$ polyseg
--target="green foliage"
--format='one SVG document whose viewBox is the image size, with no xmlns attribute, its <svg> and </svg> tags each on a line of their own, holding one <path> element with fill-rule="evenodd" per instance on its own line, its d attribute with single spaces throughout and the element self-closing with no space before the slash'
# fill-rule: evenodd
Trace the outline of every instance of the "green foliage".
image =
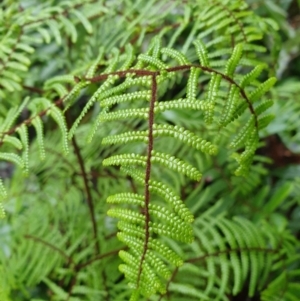
<svg viewBox="0 0 300 301">
<path fill-rule="evenodd" d="M 281 37 L 276 31 L 282 27 L 256 9 L 255 1 L 232 0 L 198 1 L 116 1 L 86 0 L 82 1 L 28 0 L 19 2 L 4 0 L 0 5 L 0 218 L 0 300 L 117 300 L 241 300 L 242 296 L 253 300 L 259 296 L 263 300 L 296 300 L 300 296 L 299 279 L 299 227 L 296 223 L 299 212 L 300 181 L 299 170 L 271 171 L 268 166 L 271 162 L 260 149 L 264 143 L 262 139 L 277 131 L 288 148 L 297 150 L 298 132 L 297 104 L 292 102 L 299 89 L 299 79 L 283 82 L 274 87 L 277 80 L 273 69 L 280 60 L 275 45 Z M 267 1 L 265 5 L 273 11 L 274 7 Z M 287 105 L 279 101 L 282 97 L 287 99 Z"/>
</svg>

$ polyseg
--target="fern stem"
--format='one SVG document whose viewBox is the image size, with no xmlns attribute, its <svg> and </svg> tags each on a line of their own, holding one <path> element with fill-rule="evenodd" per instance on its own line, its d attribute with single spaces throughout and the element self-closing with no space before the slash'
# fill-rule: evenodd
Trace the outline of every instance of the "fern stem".
<svg viewBox="0 0 300 301">
<path fill-rule="evenodd" d="M 94 3 L 98 0 L 92 0 L 88 1 L 83 1 L 82 3 L 78 3 L 74 5 L 68 7 L 62 11 L 56 14 L 50 15 L 50 16 L 46 18 L 42 18 L 35 20 L 29 21 L 22 25 L 25 27 L 25 28 L 30 25 L 37 23 L 39 23 L 44 22 L 48 20 L 53 19 L 55 20 L 59 18 L 59 16 L 68 16 L 70 11 L 76 9 L 78 9 L 84 5 L 90 3 Z"/>
<path fill-rule="evenodd" d="M 222 9 L 226 11 L 229 17 L 230 18 L 234 20 L 239 27 L 243 36 L 243 39 L 246 44 L 248 42 L 247 37 L 245 33 L 244 27 L 242 22 L 236 17 L 232 10 L 229 9 L 227 5 L 225 5 L 218 1 L 215 1 L 216 5 L 222 7 Z M 233 40 L 232 48 L 233 46 L 234 48 L 234 35 L 231 35 L 231 37 Z"/>
<path fill-rule="evenodd" d="M 95 214 L 94 206 L 91 193 L 90 187 L 89 187 L 87 174 L 85 168 L 84 161 L 81 154 L 80 149 L 78 145 L 74 134 L 72 138 L 72 143 L 74 150 L 74 152 L 77 158 L 80 168 L 82 177 L 84 184 L 86 195 L 88 206 L 89 208 L 93 231 L 93 236 L 95 240 L 95 250 L 96 254 L 100 254 L 100 250 L 98 242 L 98 234 L 96 221 Z M 66 115 L 66 120 L 68 127 L 69 129 L 70 127 L 70 119 L 68 114 L 64 114 Z"/>
<path fill-rule="evenodd" d="M 103 254 L 98 255 L 85 262 L 81 264 L 77 265 L 77 267 L 76 267 L 78 271 L 84 268 L 85 268 L 90 265 L 97 261 L 102 260 L 102 259 L 113 255 L 117 255 L 121 250 L 126 250 L 129 248 L 125 247 L 123 248 L 121 248 L 113 250 Z"/>
<path fill-rule="evenodd" d="M 222 250 L 212 253 L 208 253 L 198 257 L 188 259 L 184 262 L 192 263 L 204 260 L 205 259 L 208 257 L 213 257 L 218 256 L 221 254 L 228 254 L 234 252 L 236 253 L 241 252 L 254 252 L 273 253 L 278 253 L 279 251 L 279 249 L 275 249 L 256 247 L 251 247 L 245 248 L 247 247 L 243 248 L 236 248 L 232 249 Z"/>
<path fill-rule="evenodd" d="M 38 237 L 28 234 L 27 234 L 23 236 L 27 239 L 30 239 L 42 244 L 48 247 L 54 251 L 58 253 L 67 260 L 68 264 L 73 263 L 71 264 L 75 265 L 73 260 L 72 257 L 68 256 L 63 250 L 52 244 Z"/>
<path fill-rule="evenodd" d="M 22 85 L 23 88 L 29 91 L 34 93 L 43 94 L 44 92 L 42 89 L 35 87 L 24 85 Z"/>
<path fill-rule="evenodd" d="M 1 58 L 0 63 L 1 65 L 0 70 L 0 74 L 2 74 L 3 70 L 4 72 L 6 68 L 16 50 L 17 46 L 21 39 L 24 32 L 22 27 L 21 29 L 16 40 L 15 41 L 13 46 L 10 51 L 10 52 L 7 57 L 5 61 L 4 62 Z"/>
<path fill-rule="evenodd" d="M 198 68 L 209 73 L 213 73 L 219 75 L 225 80 L 238 88 L 242 97 L 246 102 L 251 114 L 254 116 L 255 122 L 255 127 L 258 128 L 258 123 L 257 116 L 254 109 L 253 105 L 247 95 L 245 91 L 234 79 L 227 75 L 221 72 L 209 67 L 203 66 L 196 64 L 190 64 L 188 65 L 181 65 L 173 67 L 166 68 L 165 71 L 170 72 L 177 72 L 182 71 L 189 70 L 193 67 Z M 111 75 L 117 75 L 121 77 L 125 77 L 128 73 L 134 74 L 137 76 L 157 76 L 162 73 L 159 71 L 153 71 L 138 69 L 128 69 L 130 70 L 112 72 L 103 74 L 90 78 L 84 77 L 84 79 L 93 83 L 107 79 Z"/>
<path fill-rule="evenodd" d="M 142 267 L 148 248 L 148 244 L 150 236 L 149 229 L 150 215 L 149 210 L 150 198 L 150 194 L 149 185 L 151 173 L 151 156 L 153 148 L 153 135 L 154 113 L 154 109 L 156 100 L 157 90 L 157 86 L 156 75 L 152 75 L 151 98 L 149 110 L 148 128 L 149 128 L 148 140 L 147 159 L 146 163 L 145 184 L 144 197 L 145 197 L 144 201 L 145 206 L 144 210 L 145 220 L 145 236 L 143 252 L 141 258 L 139 267 L 137 285 L 139 285 L 140 280 L 142 272 Z"/>
<path fill-rule="evenodd" d="M 199 68 L 204 71 L 211 73 L 218 74 L 225 80 L 231 84 L 236 86 L 239 90 L 241 95 L 246 102 L 251 113 L 254 117 L 255 121 L 255 127 L 258 128 L 258 123 L 257 116 L 254 109 L 253 105 L 250 100 L 246 94 L 245 90 L 236 82 L 231 77 L 216 70 L 212 68 L 204 66 L 192 64 L 193 65 L 184 65 L 172 67 L 166 69 L 167 72 L 174 72 L 182 70 L 190 70 L 191 67 Z"/>
</svg>

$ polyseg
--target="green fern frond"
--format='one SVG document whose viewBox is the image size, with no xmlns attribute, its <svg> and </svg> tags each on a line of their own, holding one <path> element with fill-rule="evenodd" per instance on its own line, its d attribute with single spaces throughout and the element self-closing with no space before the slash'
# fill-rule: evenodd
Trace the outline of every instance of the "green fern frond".
<svg viewBox="0 0 300 301">
<path fill-rule="evenodd" d="M 132 210 L 121 208 L 111 208 L 107 213 L 109 216 L 114 217 L 126 222 L 134 223 L 139 225 L 144 226 L 145 222 L 144 217 L 143 215 Z"/>
<path fill-rule="evenodd" d="M 80 81 L 80 82 L 76 84 L 68 94 L 63 98 L 64 104 L 66 104 L 66 108 L 67 108 L 71 105 L 72 105 L 76 98 L 79 94 L 82 88 L 83 89 L 86 85 L 87 87 L 87 82 L 83 81 Z M 73 78 L 74 80 L 74 77 Z"/>
<path fill-rule="evenodd" d="M 140 118 L 147 119 L 148 117 L 148 108 L 141 108 L 137 109 L 133 109 L 121 110 L 114 112 L 108 113 L 104 111 L 101 112 L 99 116 L 99 121 L 103 122 L 106 121 L 110 121 L 123 119 L 134 118 Z"/>
<path fill-rule="evenodd" d="M 73 84 L 75 83 L 74 76 L 72 75 L 60 75 L 53 77 L 45 82 L 44 86 L 46 87 L 50 87 L 56 83 L 68 83 Z"/>
<path fill-rule="evenodd" d="M 139 55 L 138 60 L 142 62 L 150 65 L 156 69 L 154 70 L 165 70 L 167 67 L 167 65 L 165 64 L 159 59 L 155 57 L 144 54 L 140 54 L 142 55 Z"/>
<path fill-rule="evenodd" d="M 38 148 L 39 146 L 40 159 L 43 160 L 45 159 L 45 150 L 44 143 L 43 128 L 43 124 L 40 118 L 39 117 L 35 117 L 37 118 L 33 119 L 32 123 L 35 128 L 37 136 Z"/>
<path fill-rule="evenodd" d="M 258 117 L 260 115 L 270 108 L 274 104 L 273 100 L 267 100 L 265 101 L 264 101 L 257 106 L 255 107 L 255 111 Z"/>
<path fill-rule="evenodd" d="M 120 66 L 120 70 L 125 70 L 129 69 L 132 64 L 135 60 L 136 59 L 134 51 L 134 49 L 131 44 L 129 44 L 125 46 L 126 56 L 124 61 L 121 67 Z"/>
<path fill-rule="evenodd" d="M 235 148 L 237 148 L 243 145 L 250 135 L 254 128 L 254 124 L 255 122 L 254 117 L 250 117 L 246 124 L 245 124 L 239 132 L 235 137 L 233 141 L 231 142 L 230 147 Z"/>
<path fill-rule="evenodd" d="M 209 67 L 208 51 L 207 51 L 206 47 L 202 42 L 200 39 L 198 39 L 193 42 L 195 43 L 193 43 L 196 48 L 196 52 L 199 58 L 200 65 L 205 67 Z"/>
<path fill-rule="evenodd" d="M 3 139 L 3 143 L 5 143 L 5 142 L 10 144 L 16 148 L 20 150 L 24 147 L 23 146 L 21 142 L 18 138 L 6 135 Z"/>
<path fill-rule="evenodd" d="M 0 158 L 3 160 L 11 162 L 15 164 L 23 169 L 25 165 L 24 160 L 18 155 L 12 153 L 8 153 L 0 152 Z"/>
<path fill-rule="evenodd" d="M 188 101 L 195 101 L 197 96 L 198 86 L 198 82 L 201 69 L 193 67 L 190 69 L 190 73 L 187 85 L 187 91 L 186 96 Z"/>
<path fill-rule="evenodd" d="M 101 99 L 100 105 L 104 107 L 108 108 L 115 104 L 119 104 L 125 102 L 137 100 L 145 100 L 150 101 L 151 97 L 151 91 L 136 91 L 138 92 L 134 92 L 128 93 L 124 95 L 118 95 L 106 98 L 102 100 Z"/>
<path fill-rule="evenodd" d="M 167 136 L 175 138 L 177 140 L 179 140 L 188 145 L 191 146 L 196 149 L 208 154 L 213 155 L 217 153 L 217 146 L 210 142 L 200 138 L 190 131 L 185 129 L 185 128 L 177 126 L 165 125 L 160 125 L 154 124 L 153 127 L 153 137 Z"/>
<path fill-rule="evenodd" d="M 242 56 L 243 50 L 243 46 L 240 42 L 240 44 L 237 44 L 234 48 L 231 56 L 227 63 L 226 67 L 225 68 L 225 74 L 231 77 L 233 76 L 236 68 L 237 67 Z"/>
<path fill-rule="evenodd" d="M 1 132 L 4 132 L 9 131 L 14 123 L 28 103 L 29 99 L 29 97 L 26 97 L 21 103 L 19 106 L 15 107 L 11 107 L 7 113 L 4 121 L 0 126 Z"/>
<path fill-rule="evenodd" d="M 193 215 L 191 213 L 187 207 L 184 204 L 178 195 L 169 187 L 167 185 L 160 182 L 154 180 L 150 180 L 149 183 L 149 188 L 150 192 L 152 192 L 160 196 L 168 203 L 172 206 L 172 208 L 177 214 L 180 218 L 188 223 L 192 223 L 194 219 Z M 129 175 L 142 185 L 144 184 L 144 178 L 142 173 L 137 172 L 137 170 L 135 169 L 130 168 L 126 167 L 121 167 L 121 170 L 128 175 Z"/>
<path fill-rule="evenodd" d="M 28 175 L 29 169 L 29 144 L 28 129 L 26 125 L 24 123 L 22 126 L 17 129 L 19 135 L 23 146 L 22 149 L 22 153 L 23 165 L 22 167 L 24 170 L 25 175 Z"/>
<path fill-rule="evenodd" d="M 84 14 L 77 9 L 72 9 L 71 12 L 71 14 L 74 14 L 80 21 L 84 27 L 87 32 L 87 33 L 92 34 L 93 30 L 93 28 L 91 24 Z"/>
<path fill-rule="evenodd" d="M 183 161 L 179 159 L 174 156 L 169 155 L 169 154 L 157 152 L 153 150 L 151 156 L 151 161 L 155 163 L 158 163 L 164 166 L 174 170 L 180 173 L 184 174 L 194 180 L 200 181 L 202 175 L 201 174 L 196 168 L 186 162 Z"/>
<path fill-rule="evenodd" d="M 203 111 L 212 110 L 213 108 L 212 104 L 207 102 L 208 101 L 196 101 L 189 99 L 179 99 L 175 100 L 171 100 L 163 102 L 159 102 L 155 104 L 154 112 L 157 113 L 172 109 L 182 109 L 199 110 Z"/>
<path fill-rule="evenodd" d="M 251 84 L 254 80 L 258 78 L 262 72 L 266 67 L 266 65 L 264 64 L 258 64 L 252 71 L 244 76 L 240 83 L 241 88 L 245 88 L 247 85 Z"/>
<path fill-rule="evenodd" d="M 73 136 L 74 136 L 75 132 L 81 121 L 95 102 L 97 101 L 101 94 L 111 86 L 118 78 L 118 76 L 112 76 L 112 75 L 107 78 L 107 79 L 97 90 L 89 100 L 82 111 L 81 112 L 79 116 L 74 123 L 71 128 L 68 136 L 70 140 Z"/>
<path fill-rule="evenodd" d="M 231 85 L 228 95 L 228 99 L 226 101 L 222 114 L 220 122 L 220 125 L 223 127 L 230 123 L 231 121 L 235 119 L 234 113 L 236 113 L 237 106 L 240 99 L 240 92 L 237 86 L 233 85 Z"/>
<path fill-rule="evenodd" d="M 261 116 L 258 120 L 258 128 L 261 129 L 262 129 L 268 126 L 269 123 L 274 119 L 274 115 L 272 114 L 268 114 L 264 116 Z"/>
<path fill-rule="evenodd" d="M 178 216 L 167 209 L 161 206 L 153 204 L 149 204 L 149 213 L 154 217 L 160 220 L 164 220 L 164 225 L 161 225 L 155 222 L 150 222 L 150 226 L 149 228 L 150 232 L 156 233 L 158 234 L 167 236 L 183 242 L 189 243 L 193 241 L 193 234 L 192 229 L 189 224 L 181 220 Z"/>
<path fill-rule="evenodd" d="M 135 154 L 131 153 L 133 154 L 124 154 L 112 156 L 102 161 L 104 166 L 117 165 L 140 165 L 144 167 L 146 166 L 146 157 L 144 156 L 139 155 Z"/>
<path fill-rule="evenodd" d="M 165 55 L 170 57 L 174 59 L 178 62 L 179 65 L 186 65 L 190 64 L 190 63 L 185 55 L 179 51 L 171 48 L 163 47 L 160 52 Z"/>
<path fill-rule="evenodd" d="M 188 223 L 192 223 L 194 219 L 193 215 L 190 212 L 177 195 L 166 185 L 156 181 L 150 181 L 149 186 L 150 191 L 159 195 L 165 199 L 173 208 L 174 212 L 178 213 L 177 214 L 180 218 Z"/>
<path fill-rule="evenodd" d="M 57 44 L 60 45 L 62 44 L 62 37 L 60 32 L 58 28 L 57 22 L 55 20 L 51 19 L 46 21 L 46 24 L 49 28 Z M 44 34 L 45 41 L 47 44 L 50 43 L 51 39 L 50 36 L 46 36 L 48 35 L 48 31 L 47 30 L 41 31 L 41 29 L 40 28 L 40 33 L 44 33 L 45 35 Z"/>
<path fill-rule="evenodd" d="M 62 135 L 62 147 L 65 154 L 68 154 L 69 150 L 68 141 L 68 132 L 66 124 L 65 119 L 62 113 L 56 106 L 52 106 L 50 110 L 50 114 L 53 119 L 55 120 L 59 127 Z"/>
<path fill-rule="evenodd" d="M 141 141 L 145 142 L 146 144 L 148 141 L 148 132 L 146 131 L 137 131 L 133 132 L 127 132 L 117 135 L 108 136 L 103 139 L 102 142 L 103 145 L 114 144 L 121 144 L 119 143 L 125 144 L 130 142 Z"/>
<path fill-rule="evenodd" d="M 123 203 L 127 204 L 131 204 L 143 206 L 144 202 L 144 197 L 141 195 L 136 194 L 132 193 L 119 193 L 121 194 L 112 195 L 107 198 L 107 202 L 109 203 L 118 204 L 123 204 Z"/>
<path fill-rule="evenodd" d="M 205 111 L 204 112 L 205 118 L 205 122 L 209 124 L 212 123 L 215 103 L 218 97 L 219 93 L 219 88 L 221 83 L 221 79 L 222 79 L 221 75 L 216 73 L 213 73 L 213 74 L 210 81 L 207 96 L 207 103 L 209 104 L 209 108 Z"/>
<path fill-rule="evenodd" d="M 273 77 L 271 78 L 270 78 L 258 86 L 255 91 L 252 92 L 249 97 L 250 101 L 253 103 L 259 100 L 262 96 L 263 95 L 268 91 L 269 91 L 272 86 L 276 83 L 277 79 Z"/>
<path fill-rule="evenodd" d="M 204 214 L 197 219 L 194 229 L 199 246 L 195 250 L 197 257 L 190 260 L 179 269 L 179 273 L 187 268 L 195 280 L 187 280 L 187 282 L 194 283 L 195 290 L 201 292 L 207 298 L 217 300 L 223 300 L 224 294 L 237 295 L 243 290 L 243 285 L 248 278 L 250 282 L 249 291 L 249 296 L 253 296 L 259 287 L 263 287 L 267 280 L 262 272 L 267 267 L 269 273 L 272 268 L 272 263 L 277 262 L 277 249 L 280 244 L 280 240 L 275 233 L 271 233 L 243 218 L 236 218 L 230 220 L 219 215 L 217 217 L 212 214 Z M 199 262 L 196 269 L 189 266 L 189 262 Z M 218 277 L 213 276 L 218 271 Z M 201 266 L 205 271 L 200 272 Z M 270 246 L 270 240 L 274 241 Z M 268 266 L 266 267 L 266 262 L 268 262 Z"/>
<path fill-rule="evenodd" d="M 5 216 L 5 212 L 2 201 L 7 197 L 7 193 L 4 186 L 2 179 L 0 177 L 0 219 L 3 219 Z"/>
<path fill-rule="evenodd" d="M 267 126 L 272 118 L 269 112 L 273 102 L 264 96 L 269 93 L 274 97 L 275 78 L 267 78 L 274 71 L 260 60 L 273 60 L 274 36 L 267 32 L 275 23 L 256 16 L 244 0 L 200 0 L 194 3 L 170 1 L 144 0 L 102 3 L 94 0 L 45 1 L 41 6 L 38 0 L 23 1 L 21 6 L 13 0 L 4 0 L 0 5 L 0 141 L 1 176 L 5 179 L 0 180 L 0 218 L 4 215 L 1 201 L 5 196 L 4 184 L 9 187 L 7 211 L 9 227 L 0 227 L 0 299 L 33 299 L 44 286 L 53 300 L 130 300 L 206 300 L 227 301 L 243 294 L 250 298 L 259 295 L 266 301 L 276 299 L 276 286 L 287 301 L 295 300 L 298 275 L 294 235 L 285 229 L 289 224 L 281 213 L 298 205 L 296 189 L 277 190 L 268 185 L 266 159 L 255 155 L 259 143 L 260 131 L 269 132 Z M 61 138 L 63 152 L 67 154 L 71 138 L 74 151 L 65 156 L 57 147 Z M 24 182 L 19 175 L 30 166 L 30 176 Z M 268 195 L 274 191 L 282 195 L 269 200 Z M 253 193 L 264 185 L 269 188 L 260 193 Z M 118 265 L 126 280 L 116 272 Z M 1 284 L 9 286 L 8 291 L 1 289 Z M 265 205 L 266 211 L 259 210 L 261 203 Z M 278 205 L 284 197 L 288 201 Z M 126 281 L 132 291 L 127 290 Z"/>
</svg>

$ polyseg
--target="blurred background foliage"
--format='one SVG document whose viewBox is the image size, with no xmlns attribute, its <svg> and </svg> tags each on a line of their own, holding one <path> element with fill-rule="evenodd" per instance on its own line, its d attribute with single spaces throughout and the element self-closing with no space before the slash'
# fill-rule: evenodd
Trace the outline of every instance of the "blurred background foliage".
<svg viewBox="0 0 300 301">
<path fill-rule="evenodd" d="M 94 147 L 86 147 L 85 138 L 92 125 L 89 120 L 95 117 L 100 108 L 96 106 L 86 116 L 75 136 L 93 189 L 93 198 L 97 200 L 95 207 L 99 229 L 98 237 L 101 247 L 101 255 L 95 256 L 88 210 L 85 203 L 84 186 L 76 155 L 72 152 L 65 158 L 57 148 L 61 138 L 56 135 L 56 125 L 44 117 L 47 130 L 45 148 L 48 154 L 47 160 L 41 162 L 34 134 L 30 135 L 31 144 L 30 175 L 24 179 L 21 170 L 6 162 L 0 162 L 0 174 L 9 190 L 5 207 L 8 217 L 0 222 L 0 301 L 85 300 L 127 300 L 130 294 L 122 275 L 118 273 L 117 267 L 120 262 L 116 254 L 123 246 L 116 238 L 116 225 L 106 214 L 108 207 L 104 201 L 112 190 L 137 189 L 125 175 L 120 177 L 115 169 L 104 169 L 101 161 L 115 150 L 103 147 L 100 142 L 103 136 L 119 128 L 103 128 L 96 133 Z M 226 295 L 223 300 L 300 301 L 300 265 L 299 261 L 300 219 L 300 0 L 246 0 L 250 7 L 256 14 L 270 19 L 270 26 L 265 28 L 263 43 L 268 47 L 268 52 L 260 54 L 260 59 L 271 66 L 270 75 L 276 75 L 279 81 L 268 96 L 275 101 L 271 110 L 276 117 L 261 135 L 261 144 L 248 178 L 233 177 L 235 165 L 227 155 L 226 142 L 222 142 L 224 147 L 214 159 L 171 143 L 158 146 L 171 153 L 186 156 L 203 171 L 203 180 L 196 184 L 167 172 L 163 175 L 181 195 L 195 216 L 208 212 L 216 217 L 225 212 L 227 216 L 242 216 L 257 224 L 266 219 L 279 233 L 289 229 L 285 242 L 290 248 L 293 255 L 285 270 L 274 270 L 273 275 L 274 282 L 251 298 L 247 296 L 248 287 L 244 287 L 237 296 Z M 130 42 L 134 43 L 137 52 L 145 50 L 152 36 L 159 34 L 169 46 L 177 47 L 172 42 L 175 35 L 179 36 L 177 43 L 184 39 L 191 26 L 187 26 L 180 31 L 180 23 L 192 19 L 192 12 L 187 7 L 191 1 L 103 1 L 98 7 L 92 0 L 80 12 L 93 24 L 95 32 L 92 39 L 89 30 L 89 23 L 78 21 L 77 34 L 71 47 L 64 47 L 64 34 L 73 39 L 69 31 L 52 37 L 39 23 L 26 26 L 28 32 L 38 30 L 39 34 L 33 34 L 28 42 L 34 50 L 28 70 L 19 70 L 18 74 L 22 79 L 22 89 L 9 94 L 1 94 L 0 115 L 7 114 L 11 100 L 18 106 L 26 95 L 39 94 L 39 89 L 44 89 L 44 82 L 54 76 L 71 72 L 75 75 L 86 69 L 92 59 L 98 55 L 100 45 L 104 48 L 106 57 L 114 57 L 114 47 L 122 48 Z M 190 279 L 185 286 L 179 283 L 181 279 L 187 279 L 190 267 L 188 263 L 186 269 L 178 273 L 170 290 L 174 294 L 166 300 L 197 300 L 197 284 Z M 213 135 L 213 130 L 207 134 L 203 122 L 197 112 L 190 116 L 182 112 L 166 112 L 163 117 L 169 122 L 188 126 L 204 136 Z M 16 11 L 29 8 L 33 14 L 39 14 L 44 6 L 37 0 L 12 1 L 6 0 L 1 8 L 10 9 L 13 16 L 9 21 L 18 23 Z M 188 261 L 198 246 L 183 247 L 173 243 L 173 247 Z M 72 121 L 79 113 L 88 98 L 85 94 L 81 94 L 69 117 Z M 140 128 L 141 124 L 125 121 L 116 127 Z M 290 287 L 283 287 L 282 277 L 291 270 L 296 272 L 289 275 Z M 29 114 L 25 109 L 17 122 L 27 119 Z M 268 298 L 271 293 L 280 295 L 278 299 Z M 55 7 L 61 1 L 48 1 Z M 123 146 L 122 152 L 135 146 Z M 95 91 L 97 87 L 91 86 L 89 93 Z M 12 35 L 19 35 L 16 28 Z M 279 24 L 277 31 L 273 23 Z M 201 221 L 195 223 L 197 229 Z M 177 95 L 181 93 L 179 85 Z"/>
</svg>

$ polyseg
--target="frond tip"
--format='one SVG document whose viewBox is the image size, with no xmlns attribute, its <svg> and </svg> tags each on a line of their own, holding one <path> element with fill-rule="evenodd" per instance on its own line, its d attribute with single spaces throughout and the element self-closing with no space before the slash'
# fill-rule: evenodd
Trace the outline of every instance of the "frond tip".
<svg viewBox="0 0 300 301">
<path fill-rule="evenodd" d="M 5 199 L 7 197 L 7 193 L 4 186 L 2 179 L 0 177 L 0 219 L 4 218 L 5 216 L 5 211 L 2 203 L 3 199 Z"/>
</svg>

